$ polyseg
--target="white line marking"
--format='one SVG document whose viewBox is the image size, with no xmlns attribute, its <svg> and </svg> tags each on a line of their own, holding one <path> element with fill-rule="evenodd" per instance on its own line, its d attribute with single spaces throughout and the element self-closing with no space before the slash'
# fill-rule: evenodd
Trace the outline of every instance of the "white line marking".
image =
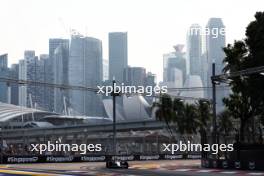
<svg viewBox="0 0 264 176">
<path fill-rule="evenodd" d="M 214 171 L 212 170 L 199 170 L 197 171 L 196 172 L 206 173 Z"/>
<path fill-rule="evenodd" d="M 75 170 L 71 171 L 68 171 L 74 173 L 79 173 L 86 172 L 88 171 L 82 171 Z"/>
<path fill-rule="evenodd" d="M 259 176 L 260 175 L 264 175 L 264 173 L 248 173 L 248 175 L 254 175 Z"/>
<path fill-rule="evenodd" d="M 193 169 L 175 169 L 174 171 L 182 172 L 191 171 Z"/>
<path fill-rule="evenodd" d="M 234 171 L 223 171 L 225 172 L 220 172 L 218 173 L 227 174 L 236 174 L 238 172 Z"/>
</svg>

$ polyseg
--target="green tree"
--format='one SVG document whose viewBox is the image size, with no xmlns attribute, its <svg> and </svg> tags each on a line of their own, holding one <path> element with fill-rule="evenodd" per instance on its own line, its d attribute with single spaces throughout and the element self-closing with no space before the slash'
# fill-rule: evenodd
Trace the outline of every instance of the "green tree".
<svg viewBox="0 0 264 176">
<path fill-rule="evenodd" d="M 218 132 L 224 137 L 225 143 L 226 145 L 227 141 L 226 143 L 226 137 L 231 134 L 234 130 L 234 126 L 232 121 L 232 117 L 229 111 L 227 110 L 225 110 L 221 112 L 218 115 Z"/>
<path fill-rule="evenodd" d="M 227 137 L 232 134 L 232 133 L 234 130 L 234 126 L 232 121 L 232 117 L 229 111 L 227 110 L 225 110 L 221 112 L 218 115 L 218 129 L 217 129 L 219 134 L 223 136 L 224 142 L 227 146 Z M 227 152 L 225 152 L 225 156 L 227 159 Z"/>
<path fill-rule="evenodd" d="M 179 134 L 183 134 L 194 130 L 190 129 L 192 127 L 187 126 L 186 119 L 187 121 L 186 114 L 189 115 L 195 116 L 189 112 L 193 112 L 194 107 L 189 107 L 189 105 L 186 112 L 186 106 L 181 99 L 177 99 L 176 97 L 173 101 L 172 98 L 167 94 L 162 94 L 160 97 L 159 101 L 153 104 L 153 108 L 155 109 L 155 113 L 156 117 L 158 120 L 166 122 L 168 125 L 168 127 L 170 123 L 173 123 L 177 125 L 177 132 L 181 133 Z M 190 122 L 188 125 L 190 124 L 193 125 Z"/>
<path fill-rule="evenodd" d="M 174 115 L 173 106 L 173 102 L 171 98 L 168 94 L 161 94 L 158 102 L 155 102 L 152 107 L 155 111 L 155 115 L 158 120 L 163 121 L 164 121 L 169 129 L 169 130 L 172 136 L 172 131 L 169 123 L 173 121 L 175 116 Z"/>
<path fill-rule="evenodd" d="M 185 106 L 183 100 L 176 98 L 173 101 L 173 110 L 175 114 L 175 119 L 174 117 L 173 121 L 177 126 L 177 130 L 175 131 L 179 132 L 182 136 L 185 132 L 185 128 L 184 121 L 185 119 L 184 114 Z"/>
<path fill-rule="evenodd" d="M 245 135 L 248 125 L 253 125 L 254 121 L 253 118 L 258 117 L 259 119 L 263 119 L 264 99 L 264 79 L 263 75 L 258 73 L 245 76 L 240 76 L 232 78 L 230 83 L 232 91 L 232 94 L 228 98 L 224 98 L 223 102 L 229 111 L 232 117 L 240 120 L 240 141 L 245 143 Z M 223 70 L 226 73 L 233 72 L 255 67 L 264 66 L 264 12 L 257 12 L 255 16 L 255 20 L 251 22 L 248 26 L 246 30 L 246 39 L 239 41 L 235 41 L 233 45 L 228 44 L 224 49 L 226 56 L 224 60 L 225 66 Z M 256 130 L 253 126 L 251 129 Z"/>
<path fill-rule="evenodd" d="M 198 118 L 200 122 L 199 130 L 203 132 L 201 133 L 206 133 L 207 129 L 208 131 L 209 124 L 211 120 L 212 116 L 211 110 L 210 103 L 211 102 L 203 100 L 199 100 L 196 102 L 197 114 Z"/>
<path fill-rule="evenodd" d="M 199 124 L 199 131 L 201 139 L 201 144 L 203 145 L 207 143 L 207 131 L 210 130 L 210 124 L 212 116 L 211 110 L 210 103 L 209 101 L 201 100 L 200 100 L 196 102 L 197 114 L 197 118 L 198 118 L 200 123 Z M 206 157 L 206 152 L 202 152 L 203 157 Z"/>
<path fill-rule="evenodd" d="M 198 129 L 200 125 L 200 122 L 198 118 L 196 106 L 194 104 L 190 104 L 186 103 L 185 105 L 184 112 L 184 119 L 185 133 L 188 134 L 197 134 Z"/>
<path fill-rule="evenodd" d="M 172 99 L 169 95 L 165 94 L 160 97 L 159 101 L 153 104 L 153 108 L 155 109 L 155 113 L 156 117 L 158 120 L 166 122 L 166 123 L 170 130 L 170 124 L 173 124 L 173 127 L 176 127 L 175 131 L 179 133 L 183 138 L 185 141 L 188 136 L 199 133 L 206 136 L 206 130 L 207 132 L 209 122 L 211 118 L 210 103 L 205 101 L 200 100 L 196 104 L 192 104 L 184 103 L 183 100 L 176 98 L 172 100 Z"/>
</svg>

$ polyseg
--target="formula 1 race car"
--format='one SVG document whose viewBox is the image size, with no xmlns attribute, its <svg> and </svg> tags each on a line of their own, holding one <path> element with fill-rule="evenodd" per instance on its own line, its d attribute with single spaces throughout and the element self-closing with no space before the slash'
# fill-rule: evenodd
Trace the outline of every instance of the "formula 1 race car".
<svg viewBox="0 0 264 176">
<path fill-rule="evenodd" d="M 112 169 L 110 168 L 115 169 L 128 169 L 129 166 L 127 161 L 122 161 L 114 160 L 110 160 L 106 162 L 106 168 Z"/>
</svg>

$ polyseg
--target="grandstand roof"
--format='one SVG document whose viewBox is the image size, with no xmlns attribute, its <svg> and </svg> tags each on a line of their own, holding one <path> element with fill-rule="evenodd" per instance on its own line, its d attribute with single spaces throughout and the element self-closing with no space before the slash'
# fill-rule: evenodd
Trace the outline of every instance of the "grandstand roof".
<svg viewBox="0 0 264 176">
<path fill-rule="evenodd" d="M 13 105 L 0 102 L 0 122 L 4 122 L 9 121 L 16 118 L 22 116 L 22 115 L 35 114 L 33 115 L 40 114 L 45 114 L 49 115 L 50 114 L 55 114 L 53 113 L 36 109 Z"/>
</svg>

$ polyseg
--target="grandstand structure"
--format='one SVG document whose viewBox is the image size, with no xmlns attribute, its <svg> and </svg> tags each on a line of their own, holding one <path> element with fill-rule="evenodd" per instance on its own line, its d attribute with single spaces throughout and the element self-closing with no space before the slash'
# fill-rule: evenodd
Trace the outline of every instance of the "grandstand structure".
<svg viewBox="0 0 264 176">
<path fill-rule="evenodd" d="M 111 141 L 112 137 L 113 123 L 111 118 L 97 117 L 73 116 L 60 115 L 52 112 L 18 106 L 2 103 L 0 103 L 0 125 L 1 123 L 0 136 L 4 155 L 32 155 L 28 149 L 32 143 L 47 143 L 47 141 L 53 142 L 58 141 L 69 144 L 74 143 L 80 144 L 85 143 L 92 143 L 96 144 L 99 143 L 103 145 L 103 150 L 100 154 L 106 154 L 110 151 L 112 151 Z M 120 155 L 121 154 L 148 153 L 157 153 L 161 152 L 158 143 L 168 142 L 172 140 L 173 138 L 167 130 L 167 125 L 163 122 L 157 121 L 153 119 L 137 120 L 117 121 L 116 128 L 118 132 L 117 138 Z M 63 155 L 67 153 L 51 153 L 54 154 L 58 154 Z"/>
<path fill-rule="evenodd" d="M 40 121 L 40 119 L 47 115 L 55 115 L 55 113 L 45 111 L 32 108 L 23 107 L 21 106 L 16 106 L 11 104 L 1 103 L 0 101 L 0 119 L 1 127 L 16 128 L 23 127 L 23 124 L 27 123 L 25 122 L 36 121 Z"/>
</svg>

